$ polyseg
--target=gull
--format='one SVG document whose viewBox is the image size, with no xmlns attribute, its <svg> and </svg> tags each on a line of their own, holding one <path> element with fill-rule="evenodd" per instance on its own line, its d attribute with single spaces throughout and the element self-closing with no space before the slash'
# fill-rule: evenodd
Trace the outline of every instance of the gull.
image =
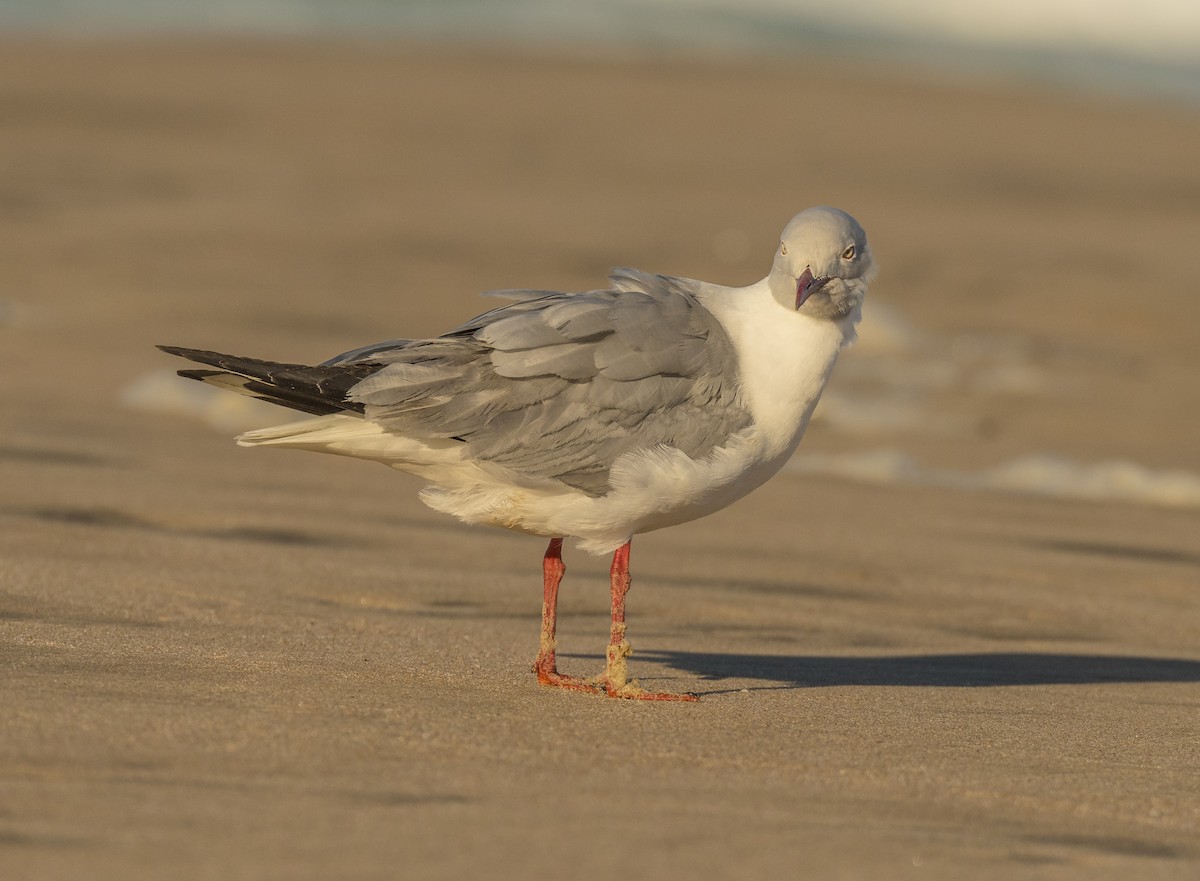
<svg viewBox="0 0 1200 881">
<path fill-rule="evenodd" d="M 540 684 L 633 700 L 696 700 L 694 695 L 647 691 L 629 675 L 625 612 L 632 536 L 704 517 L 743 497 L 778 472 L 800 442 L 840 350 L 852 342 L 874 265 L 863 228 L 846 212 L 825 206 L 804 210 L 785 225 L 767 277 L 741 288 L 621 268 L 612 271 L 607 288 L 578 293 L 529 290 L 493 292 L 513 300 L 433 339 L 394 339 L 345 352 L 316 366 L 282 363 L 169 346 L 159 348 L 207 366 L 178 374 L 312 415 L 307 419 L 240 435 L 239 445 L 304 449 L 376 461 L 423 478 L 422 502 L 467 523 L 491 525 L 549 538 L 543 558 L 543 602 L 539 649 L 533 668 Z M 591 554 L 610 554 L 611 631 L 603 674 L 586 680 L 557 671 L 556 624 L 564 537 Z"/>
</svg>

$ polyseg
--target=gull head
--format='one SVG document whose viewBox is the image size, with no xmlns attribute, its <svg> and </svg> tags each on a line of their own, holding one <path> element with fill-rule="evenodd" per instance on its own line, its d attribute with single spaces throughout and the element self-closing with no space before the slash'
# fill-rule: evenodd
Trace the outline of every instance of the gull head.
<svg viewBox="0 0 1200 881">
<path fill-rule="evenodd" d="M 796 215 L 784 229 L 767 282 L 774 297 L 781 305 L 814 318 L 836 321 L 852 315 L 857 318 L 869 282 L 875 273 L 872 258 L 863 227 L 851 216 L 836 208 L 822 206 L 808 209 Z"/>
</svg>

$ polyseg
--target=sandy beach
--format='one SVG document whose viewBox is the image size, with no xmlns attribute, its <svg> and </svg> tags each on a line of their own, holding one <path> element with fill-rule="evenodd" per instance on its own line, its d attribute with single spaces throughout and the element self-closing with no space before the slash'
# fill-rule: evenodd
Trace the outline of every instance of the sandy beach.
<svg viewBox="0 0 1200 881">
<path fill-rule="evenodd" d="M 1188 108 L 819 59 L 764 62 L 555 55 L 380 43 L 7 41 L 0 53 L 0 719 L 0 873 L 7 879 L 654 878 L 1195 878 L 1200 870 L 1200 504 L 1192 492 L 1200 467 L 1200 113 Z M 273 420 L 184 392 L 158 342 L 310 363 L 373 340 L 438 334 L 489 306 L 477 293 L 496 288 L 591 289 L 614 263 L 739 285 L 762 277 L 786 219 L 811 204 L 837 204 L 863 221 L 880 265 L 859 346 L 841 363 L 795 466 L 720 515 L 634 540 L 630 620 L 634 670 L 649 687 L 700 693 L 697 705 L 644 705 L 539 689 L 528 669 L 537 646 L 542 540 L 459 524 L 420 505 L 416 480 L 362 461 L 235 447 L 236 428 Z M 607 562 L 568 547 L 559 634 L 565 672 L 594 673 L 607 635 Z"/>
</svg>

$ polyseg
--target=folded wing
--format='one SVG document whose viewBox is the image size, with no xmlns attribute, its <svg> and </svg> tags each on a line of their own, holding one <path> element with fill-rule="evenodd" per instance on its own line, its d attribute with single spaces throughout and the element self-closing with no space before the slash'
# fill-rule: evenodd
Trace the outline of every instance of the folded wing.
<svg viewBox="0 0 1200 881">
<path fill-rule="evenodd" d="M 310 413 L 359 415 L 398 435 L 424 439 L 449 439 L 465 444 L 466 457 L 506 468 L 533 482 L 557 481 L 596 496 L 606 492 L 611 465 L 625 452 L 671 446 L 694 458 L 703 457 L 751 422 L 740 399 L 735 352 L 723 328 L 695 297 L 699 283 L 619 269 L 612 278 L 613 289 L 574 294 L 531 292 L 534 296 L 484 313 L 441 337 L 423 340 L 397 340 L 356 349 L 313 368 L 168 347 L 163 348 L 216 369 L 185 371 L 181 374 Z"/>
<path fill-rule="evenodd" d="M 470 457 L 503 466 L 531 478 L 557 480 L 597 496 L 607 489 L 609 468 L 626 451 L 670 445 L 695 458 L 705 455 L 751 421 L 739 398 L 736 358 L 730 340 L 716 319 L 700 304 L 690 281 L 620 270 L 613 278 L 614 289 L 575 294 L 545 294 L 490 310 L 438 339 L 408 342 L 386 351 L 373 350 L 363 356 L 387 364 L 350 390 L 350 399 L 365 406 L 365 416 L 402 435 L 461 439 Z"/>
</svg>

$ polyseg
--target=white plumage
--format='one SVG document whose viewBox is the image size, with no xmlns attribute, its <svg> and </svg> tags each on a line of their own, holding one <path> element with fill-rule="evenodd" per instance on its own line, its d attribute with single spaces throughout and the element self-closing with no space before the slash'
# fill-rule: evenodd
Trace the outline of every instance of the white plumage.
<svg viewBox="0 0 1200 881">
<path fill-rule="evenodd" d="M 168 350 L 219 369 L 180 371 L 185 375 L 318 415 L 308 420 L 247 433 L 237 440 L 241 445 L 292 447 L 374 460 L 417 475 L 429 484 L 420 495 L 426 505 L 464 520 L 548 536 L 542 650 L 535 665 L 542 683 L 633 697 L 651 697 L 625 678 L 624 592 L 628 587 L 628 544 L 633 535 L 703 517 L 742 497 L 776 473 L 798 445 L 841 349 L 852 341 L 873 266 L 865 235 L 853 217 L 825 206 L 800 213 L 786 226 L 767 277 L 740 289 L 630 270 L 615 270 L 608 289 L 578 294 L 527 291 L 528 297 L 491 311 L 434 340 L 397 340 L 358 349 L 311 368 L 181 349 Z M 614 553 L 612 638 L 606 672 L 594 684 L 562 676 L 555 667 L 553 636 L 562 537 L 573 537 L 588 553 Z"/>
</svg>

